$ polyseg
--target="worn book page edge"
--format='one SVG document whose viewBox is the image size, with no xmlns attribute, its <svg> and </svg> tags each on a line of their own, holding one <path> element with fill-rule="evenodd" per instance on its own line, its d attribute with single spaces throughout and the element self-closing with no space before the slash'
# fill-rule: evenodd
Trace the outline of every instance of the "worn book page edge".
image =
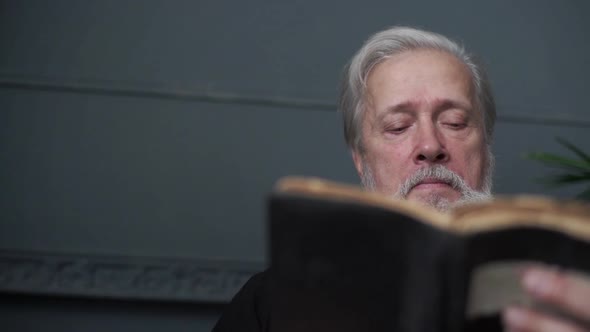
<svg viewBox="0 0 590 332">
<path fill-rule="evenodd" d="M 556 231 L 584 241 L 590 241 L 590 205 L 575 201 L 559 200 L 539 196 L 523 195 L 511 197 L 500 197 L 491 201 L 462 206 L 446 214 L 412 201 L 398 200 L 378 193 L 366 191 L 359 187 L 311 177 L 288 176 L 279 180 L 275 187 L 275 192 L 293 194 L 328 200 L 354 203 L 376 207 L 407 215 L 417 220 L 457 234 L 467 234 L 512 228 L 522 226 L 526 226 Z"/>
<path fill-rule="evenodd" d="M 557 200 L 543 197 L 522 195 L 513 197 L 500 197 L 489 203 L 481 203 L 460 207 L 453 211 L 453 217 L 448 227 L 458 233 L 468 234 L 512 228 L 522 226 L 540 228 L 560 232 L 572 237 L 586 241 L 590 241 L 590 205 L 575 201 Z"/>
<path fill-rule="evenodd" d="M 558 268 L 530 261 L 499 261 L 478 265 L 471 274 L 465 318 L 469 320 L 487 316 L 498 315 L 507 307 L 513 305 L 530 308 L 540 312 L 543 312 L 571 320 L 577 320 L 557 307 L 550 304 L 537 301 L 522 288 L 521 281 L 521 276 L 524 271 L 529 268 L 542 265 L 547 268 Z M 566 270 L 571 276 L 581 278 L 590 278 L 590 273 L 573 269 Z"/>
<path fill-rule="evenodd" d="M 443 229 L 447 229 L 450 221 L 450 215 L 441 213 L 429 207 L 410 201 L 398 200 L 378 193 L 366 191 L 356 186 L 343 184 L 312 177 L 297 177 L 291 176 L 280 179 L 275 186 L 275 192 L 300 195 L 304 196 L 340 202 L 354 203 L 364 205 L 380 208 L 412 217 L 418 221 L 432 225 Z"/>
</svg>

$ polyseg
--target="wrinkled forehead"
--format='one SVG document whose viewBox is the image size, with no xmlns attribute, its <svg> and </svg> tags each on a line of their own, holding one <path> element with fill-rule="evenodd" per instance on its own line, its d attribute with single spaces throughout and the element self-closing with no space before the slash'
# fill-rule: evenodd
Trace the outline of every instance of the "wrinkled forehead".
<svg viewBox="0 0 590 332">
<path fill-rule="evenodd" d="M 406 51 L 387 58 L 375 65 L 368 74 L 365 83 L 363 98 L 363 113 L 369 113 L 377 107 L 381 112 L 385 108 L 403 108 L 426 103 L 445 106 L 450 105 L 459 106 L 471 112 L 475 112 L 477 118 L 483 119 L 478 102 L 474 78 L 469 66 L 454 55 L 443 51 L 426 49 L 422 50 Z"/>
</svg>

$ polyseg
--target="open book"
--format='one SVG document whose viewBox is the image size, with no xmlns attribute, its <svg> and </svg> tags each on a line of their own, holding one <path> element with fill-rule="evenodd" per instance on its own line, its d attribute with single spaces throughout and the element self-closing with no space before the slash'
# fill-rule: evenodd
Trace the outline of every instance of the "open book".
<svg viewBox="0 0 590 332">
<path fill-rule="evenodd" d="M 270 198 L 269 210 L 271 271 L 275 285 L 273 331 L 501 331 L 499 312 L 510 302 L 552 311 L 556 309 L 535 302 L 520 289 L 518 274 L 533 263 L 549 264 L 590 277 L 590 207 L 582 203 L 527 196 L 507 198 L 461 207 L 448 214 L 443 214 L 409 201 L 399 201 L 355 187 L 314 179 L 290 177 L 280 180 Z"/>
</svg>

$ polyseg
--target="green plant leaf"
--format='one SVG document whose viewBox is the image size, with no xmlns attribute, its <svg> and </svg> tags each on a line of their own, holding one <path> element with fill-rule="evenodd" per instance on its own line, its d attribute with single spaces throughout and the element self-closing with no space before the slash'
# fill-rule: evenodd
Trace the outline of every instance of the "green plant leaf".
<svg viewBox="0 0 590 332">
<path fill-rule="evenodd" d="M 546 153 L 529 153 L 526 157 L 533 160 L 539 161 L 553 167 L 564 168 L 579 171 L 586 172 L 590 171 L 590 162 L 577 160 L 559 156 L 557 155 Z"/>
<path fill-rule="evenodd" d="M 590 171 L 585 173 L 573 174 L 565 174 L 549 176 L 545 178 L 540 178 L 539 181 L 546 184 L 557 185 L 557 186 L 569 184 L 585 182 L 590 180 Z"/>
<path fill-rule="evenodd" d="M 571 152 L 573 152 L 579 159 L 570 158 L 548 153 L 531 153 L 526 155 L 526 158 L 543 163 L 546 165 L 563 170 L 566 173 L 555 175 L 551 175 L 544 178 L 537 179 L 537 182 L 543 183 L 552 187 L 558 187 L 590 181 L 590 155 L 586 153 L 568 141 L 562 138 L 556 137 L 557 142 Z M 575 198 L 590 201 L 590 186 Z"/>
<path fill-rule="evenodd" d="M 580 149 L 564 139 L 559 137 L 556 137 L 556 141 L 560 144 L 568 149 L 577 155 L 583 160 L 590 163 L 590 156 Z"/>
</svg>

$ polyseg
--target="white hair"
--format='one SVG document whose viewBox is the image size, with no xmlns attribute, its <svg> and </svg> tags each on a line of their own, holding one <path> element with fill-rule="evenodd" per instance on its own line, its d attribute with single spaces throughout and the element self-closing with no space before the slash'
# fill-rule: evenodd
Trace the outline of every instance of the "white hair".
<svg viewBox="0 0 590 332">
<path fill-rule="evenodd" d="M 462 46 L 442 35 L 427 31 L 406 27 L 392 27 L 392 28 L 379 32 L 370 37 L 352 59 L 345 69 L 341 84 L 341 89 L 339 101 L 339 110 L 343 113 L 345 139 L 350 148 L 361 153 L 364 151 L 361 138 L 361 126 L 365 104 L 366 82 L 371 70 L 378 64 L 394 55 L 413 50 L 428 49 L 446 52 L 454 56 L 467 66 L 470 72 L 475 93 L 474 100 L 476 108 L 481 111 L 483 116 L 484 134 L 486 145 L 491 146 L 496 114 L 495 104 L 490 85 L 484 70 Z"/>
</svg>

